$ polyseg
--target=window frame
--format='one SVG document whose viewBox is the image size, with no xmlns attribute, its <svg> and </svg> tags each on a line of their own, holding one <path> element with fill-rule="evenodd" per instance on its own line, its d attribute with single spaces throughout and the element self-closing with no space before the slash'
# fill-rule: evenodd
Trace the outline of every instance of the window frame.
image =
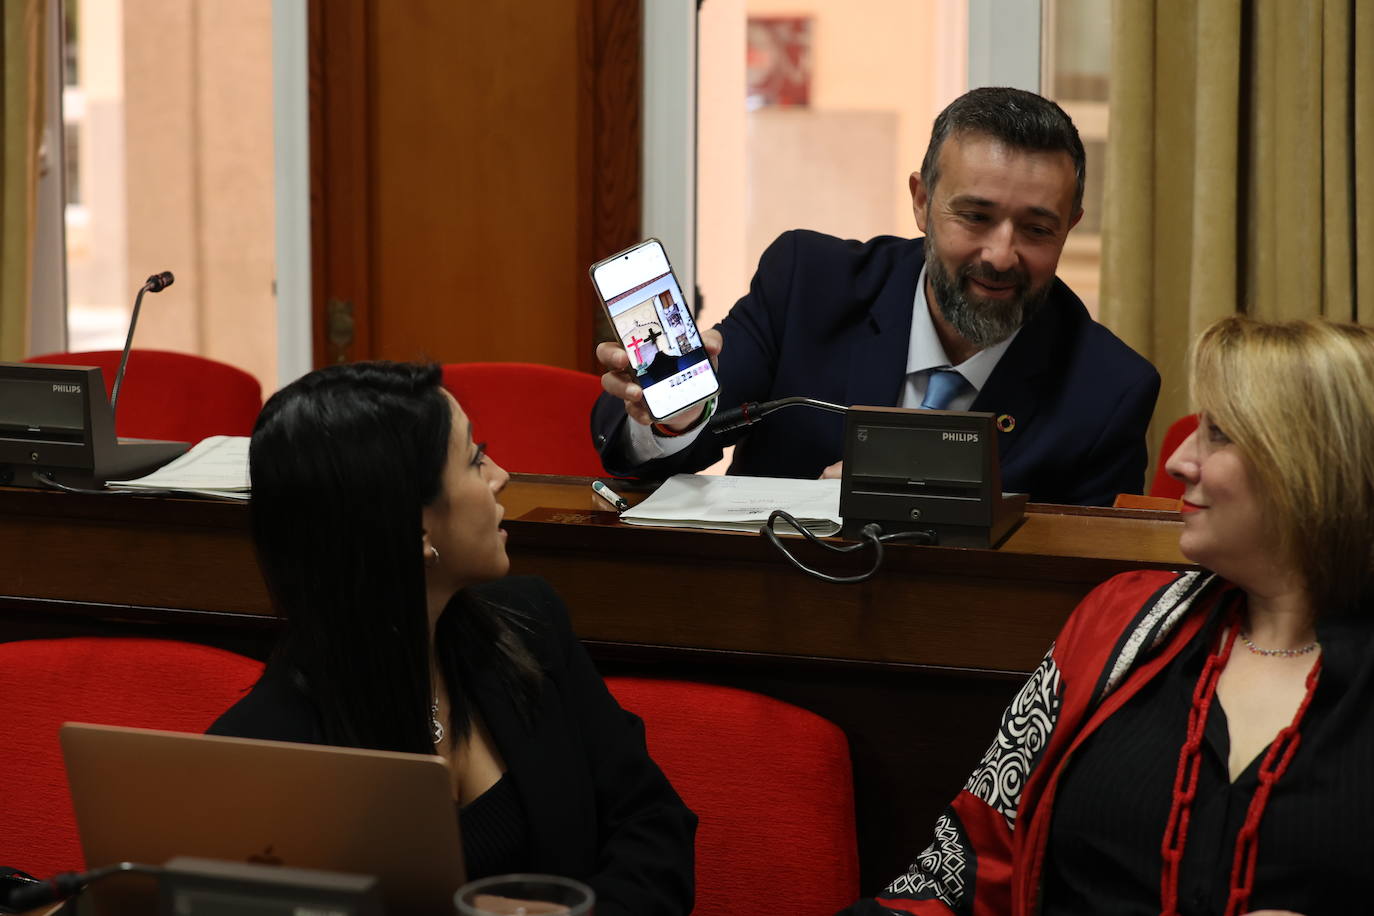
<svg viewBox="0 0 1374 916">
<path fill-rule="evenodd" d="M 308 66 L 308 5 L 300 0 L 271 0 L 274 162 L 275 283 L 277 330 L 277 382 L 281 385 L 311 370 L 313 364 L 311 286 Z M 48 0 L 48 14 L 43 154 L 40 159 L 32 264 L 30 332 L 26 345 L 28 354 L 66 350 L 68 309 L 65 229 L 66 207 L 63 93 L 65 50 L 64 10 L 61 0 Z M 129 289 L 130 302 L 136 290 Z"/>
<path fill-rule="evenodd" d="M 642 231 L 645 237 L 656 237 L 664 243 L 684 291 L 696 289 L 696 229 L 697 14 L 703 0 L 658 0 L 645 4 L 643 42 L 644 82 Z M 968 0 L 968 87 L 993 85 L 1012 86 L 1038 92 L 1041 84 L 1044 23 L 1042 0 Z M 1025 43 L 1024 35 L 1030 30 L 1043 36 L 1041 42 Z"/>
<path fill-rule="evenodd" d="M 30 268 L 30 311 L 25 351 L 27 355 L 65 351 L 67 347 L 67 294 L 65 204 L 65 128 L 62 103 L 65 65 L 64 10 L 61 0 L 46 0 L 43 42 L 43 122 L 35 189 L 35 210 Z"/>
</svg>

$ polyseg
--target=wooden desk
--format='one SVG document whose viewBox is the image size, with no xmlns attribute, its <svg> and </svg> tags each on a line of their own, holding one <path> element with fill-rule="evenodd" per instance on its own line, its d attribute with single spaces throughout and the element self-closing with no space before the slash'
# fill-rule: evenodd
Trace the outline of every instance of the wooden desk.
<svg viewBox="0 0 1374 916">
<path fill-rule="evenodd" d="M 854 756 L 864 891 L 871 893 L 901 870 L 928 842 L 930 825 L 980 757 L 1022 675 L 1035 667 L 1069 611 L 1093 585 L 1132 568 L 1186 568 L 1177 550 L 1178 518 L 1167 513 L 1032 506 L 1022 526 L 996 551 L 891 545 L 879 576 L 857 587 L 822 583 L 795 571 L 758 535 L 638 528 L 621 524 L 581 479 L 519 477 L 503 493 L 513 572 L 543 575 L 564 595 L 578 630 L 605 672 L 684 677 L 749 687 L 815 710 L 846 729 Z M 277 624 L 252 556 L 246 507 L 240 504 L 0 489 L 0 639 L 146 627 L 263 656 Z M 827 569 L 859 570 L 870 560 L 828 554 L 798 543 L 803 560 Z"/>
</svg>

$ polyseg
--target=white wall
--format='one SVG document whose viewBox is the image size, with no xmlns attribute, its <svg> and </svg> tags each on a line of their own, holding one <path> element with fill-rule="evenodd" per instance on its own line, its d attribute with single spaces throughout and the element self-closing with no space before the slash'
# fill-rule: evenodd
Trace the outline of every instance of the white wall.
<svg viewBox="0 0 1374 916">
<path fill-rule="evenodd" d="M 916 234 L 907 187 L 908 175 L 919 168 L 935 114 L 966 88 L 967 33 L 965 0 L 712 0 L 702 6 L 699 28 L 698 280 L 706 300 L 703 324 L 715 323 L 744 291 L 763 248 L 782 229 L 802 227 L 843 235 Z M 812 102 L 808 108 L 764 110 L 749 115 L 745 109 L 745 23 L 749 16 L 811 16 L 813 20 Z"/>
</svg>

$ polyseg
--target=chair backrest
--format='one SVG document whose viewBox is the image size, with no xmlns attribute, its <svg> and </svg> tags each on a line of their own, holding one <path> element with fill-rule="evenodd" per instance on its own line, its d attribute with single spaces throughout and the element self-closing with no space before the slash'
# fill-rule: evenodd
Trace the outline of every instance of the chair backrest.
<svg viewBox="0 0 1374 916">
<path fill-rule="evenodd" d="M 602 390 L 599 376 L 546 365 L 522 363 L 463 363 L 443 366 L 444 384 L 471 419 L 476 440 L 489 442 L 488 453 L 507 471 L 594 477 L 605 475 L 599 456 L 591 443 L 590 414 L 593 403 Z"/>
<path fill-rule="evenodd" d="M 214 435 L 249 436 L 262 405 L 261 386 L 255 377 L 236 367 L 204 357 L 167 351 L 134 349 L 130 354 L 116 415 L 116 432 L 119 436 L 195 442 Z M 32 363 L 97 366 L 102 369 L 107 395 L 111 392 L 121 356 L 120 350 L 42 354 L 25 360 Z"/>
<path fill-rule="evenodd" d="M 1148 496 L 1178 499 L 1182 497 L 1185 487 L 1184 483 L 1175 479 L 1168 474 L 1165 468 L 1165 463 L 1178 447 L 1198 426 L 1198 418 L 1196 414 L 1188 414 L 1173 422 L 1166 432 L 1162 442 L 1152 483 Z"/>
<path fill-rule="evenodd" d="M 846 737 L 838 727 L 813 713 L 766 696 L 732 688 L 677 681 L 614 677 L 605 680 L 620 705 L 644 719 L 649 752 L 699 819 L 696 847 L 696 916 L 730 916 L 783 910 L 790 914 L 828 916 L 858 898 L 859 876 L 851 765 Z"/>
<path fill-rule="evenodd" d="M 80 870 L 84 867 L 58 736 L 60 724 L 73 721 L 201 733 L 256 682 L 262 671 L 262 663 L 220 649 L 176 641 L 140 638 L 77 637 L 18 641 L 0 644 L 0 696 L 3 700 L 5 751 L 0 757 L 0 808 L 4 822 L 0 830 L 0 865 L 18 868 L 40 877 L 66 870 Z"/>
</svg>

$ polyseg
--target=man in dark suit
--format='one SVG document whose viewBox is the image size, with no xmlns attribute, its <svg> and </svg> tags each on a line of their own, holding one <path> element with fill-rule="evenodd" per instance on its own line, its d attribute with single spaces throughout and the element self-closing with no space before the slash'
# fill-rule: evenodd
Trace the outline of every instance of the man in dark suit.
<svg viewBox="0 0 1374 916">
<path fill-rule="evenodd" d="M 714 330 L 702 331 L 707 350 L 717 355 L 723 405 L 801 395 L 837 403 L 984 411 L 996 414 L 1004 488 L 1045 503 L 1110 504 L 1118 492 L 1140 492 L 1148 459 L 1144 436 L 1160 385 L 1155 368 L 1091 318 L 1079 299 L 1054 275 L 1068 232 L 1081 219 L 1085 154 L 1073 123 L 1055 103 L 1019 89 L 977 89 L 957 99 L 937 117 L 921 171 L 909 177 L 915 218 L 924 240 L 879 237 L 862 244 L 800 230 L 783 234 L 763 255 L 749 291 Z M 592 433 L 609 472 L 651 478 L 699 470 L 719 459 L 723 445 L 737 444 L 730 473 L 804 477 L 838 476 L 844 423 L 840 415 L 794 407 L 724 438 L 703 430 L 707 411 L 698 405 L 662 423 L 652 423 L 621 346 L 605 342 L 598 347 L 605 391 L 592 411 Z"/>
</svg>

